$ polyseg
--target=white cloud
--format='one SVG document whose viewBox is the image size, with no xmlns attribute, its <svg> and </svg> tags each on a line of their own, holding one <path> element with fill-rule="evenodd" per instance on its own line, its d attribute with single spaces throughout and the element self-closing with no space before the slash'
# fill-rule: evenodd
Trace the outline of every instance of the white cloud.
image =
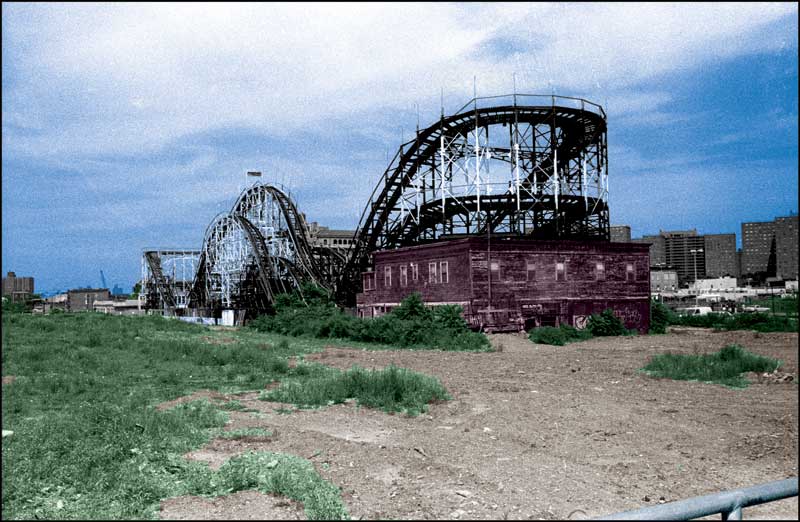
<svg viewBox="0 0 800 522">
<path fill-rule="evenodd" d="M 6 143 L 27 154 L 108 153 L 154 150 L 180 135 L 224 126 L 245 125 L 280 133 L 325 125 L 326 119 L 385 107 L 387 111 L 412 108 L 419 101 L 423 114 L 438 114 L 439 87 L 456 103 L 471 97 L 473 75 L 478 77 L 479 95 L 511 91 L 511 75 L 516 71 L 519 90 L 582 92 L 603 104 L 604 99 L 630 101 L 628 93 L 638 90 L 638 97 L 665 101 L 665 91 L 643 92 L 636 85 L 675 71 L 687 71 L 711 60 L 796 46 L 796 38 L 785 31 L 765 31 L 776 23 L 787 25 L 798 8 L 792 4 L 281 4 L 178 4 L 64 4 L 4 5 L 4 47 L 9 47 L 12 81 L 4 81 L 3 91 L 17 120 L 39 122 L 47 114 L 49 130 L 39 135 L 15 135 Z"/>
</svg>

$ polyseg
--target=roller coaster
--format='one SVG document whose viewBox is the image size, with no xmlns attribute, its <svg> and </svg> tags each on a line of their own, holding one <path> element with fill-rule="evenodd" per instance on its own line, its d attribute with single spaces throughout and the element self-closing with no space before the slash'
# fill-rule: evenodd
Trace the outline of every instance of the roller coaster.
<svg viewBox="0 0 800 522">
<path fill-rule="evenodd" d="M 194 280 L 181 283 L 164 272 L 160 251 L 146 250 L 142 258 L 144 289 L 150 307 L 167 310 L 200 309 L 212 314 L 223 308 L 260 312 L 268 308 L 278 293 L 298 288 L 306 280 L 333 292 L 340 304 L 351 307 L 360 288 L 360 273 L 370 266 L 373 251 L 478 235 L 540 239 L 609 240 L 608 181 L 606 115 L 603 107 L 583 99 L 561 96 L 516 94 L 473 99 L 449 117 L 442 111 L 439 121 L 417 132 L 412 140 L 402 143 L 374 190 L 362 213 L 351 247 L 345 257 L 328 248 L 313 245 L 303 216 L 285 189 L 274 184 L 256 184 L 242 192 L 230 212 L 218 215 L 206 229 L 202 249 L 194 254 Z M 180 288 L 185 298 L 177 300 L 175 288 Z"/>
</svg>

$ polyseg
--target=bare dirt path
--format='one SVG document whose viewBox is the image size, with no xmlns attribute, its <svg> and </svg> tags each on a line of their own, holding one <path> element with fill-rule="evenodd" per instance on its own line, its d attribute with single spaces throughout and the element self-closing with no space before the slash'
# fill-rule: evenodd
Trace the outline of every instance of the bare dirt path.
<svg viewBox="0 0 800 522">
<path fill-rule="evenodd" d="M 227 430 L 258 426 L 277 433 L 268 441 L 215 440 L 187 456 L 218 466 L 234 455 L 251 450 L 286 452 L 311 460 L 323 477 L 342 487 L 345 502 L 353 518 L 472 519 L 521 518 L 560 519 L 589 517 L 797 476 L 798 334 L 712 331 L 682 327 L 667 335 L 598 339 L 560 347 L 534 344 L 516 335 L 494 335 L 491 341 L 503 351 L 487 353 L 416 351 L 366 351 L 331 347 L 307 359 L 344 369 L 356 364 L 373 369 L 393 364 L 439 377 L 454 400 L 431 406 L 428 413 L 415 418 L 357 407 L 351 403 L 285 414 L 275 411 L 287 405 L 258 401 L 256 393 L 235 396 L 248 408 L 258 409 L 260 414 L 233 412 Z M 708 353 L 735 342 L 754 352 L 784 360 L 779 378 L 761 377 L 747 389 L 737 390 L 702 383 L 652 379 L 636 372 L 655 354 L 671 351 L 677 353 Z M 748 518 L 798 519 L 796 498 L 745 510 Z M 218 518 L 208 509 L 201 518 Z"/>
</svg>

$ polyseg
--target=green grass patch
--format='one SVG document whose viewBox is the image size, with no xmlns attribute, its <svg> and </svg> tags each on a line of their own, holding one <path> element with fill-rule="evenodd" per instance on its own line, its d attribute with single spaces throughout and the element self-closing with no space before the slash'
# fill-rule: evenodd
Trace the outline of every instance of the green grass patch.
<svg viewBox="0 0 800 522">
<path fill-rule="evenodd" d="M 358 404 L 391 412 L 404 412 L 412 416 L 416 415 L 427 410 L 427 403 L 436 400 L 449 400 L 450 396 L 438 380 L 432 377 L 391 365 L 382 370 L 368 370 L 355 366 L 344 372 L 340 370 L 317 364 L 298 365 L 297 369 L 301 368 L 306 378 L 301 380 L 289 379 L 273 390 L 262 392 L 263 400 L 292 403 L 300 407 L 324 406 L 343 402 L 349 399 L 355 399 Z"/>
<path fill-rule="evenodd" d="M 562 346 L 568 343 L 587 340 L 593 337 L 591 333 L 587 330 L 579 330 L 568 325 L 562 325 L 558 327 L 541 327 L 532 329 L 528 335 L 529 339 L 535 343 Z"/>
<path fill-rule="evenodd" d="M 277 333 L 290 336 L 345 340 L 400 348 L 423 349 L 435 349 L 453 351 L 491 351 L 491 345 L 485 335 L 471 331 L 461 316 L 461 307 L 453 305 L 426 307 L 418 294 L 411 294 L 396 308 L 386 315 L 377 318 L 363 319 L 346 314 L 334 305 L 321 289 L 305 286 L 304 291 L 306 302 L 301 300 L 299 294 L 283 295 L 276 299 L 275 314 L 261 316 L 250 323 L 251 327 L 259 331 Z"/>
<path fill-rule="evenodd" d="M 654 356 L 650 361 L 641 371 L 653 377 L 668 378 L 678 380 L 694 380 L 702 382 L 716 383 L 737 388 L 746 387 L 749 383 L 741 374 L 748 372 L 771 372 L 775 370 L 781 365 L 780 361 L 767 357 L 751 353 L 738 345 L 731 344 L 712 354 L 694 355 L 675 354 L 669 353 Z"/>
<path fill-rule="evenodd" d="M 267 383 L 288 378 L 299 380 L 304 377 L 289 369 L 287 359 L 324 349 L 324 341 L 300 338 L 289 344 L 284 338 L 247 329 L 218 332 L 202 326 L 158 317 L 123 317 L 89 313 L 38 316 L 5 310 L 2 317 L 2 374 L 17 376 L 13 383 L 2 388 L 2 429 L 15 432 L 2 440 L 2 513 L 4 519 L 126 519 L 157 518 L 160 499 L 193 494 L 222 495 L 253 484 L 264 491 L 280 492 L 305 503 L 308 518 L 341 518 L 346 516 L 338 488 L 320 478 L 307 461 L 287 456 L 251 456 L 232 461 L 217 474 L 201 463 L 187 461 L 182 455 L 223 434 L 228 411 L 241 410 L 239 401 L 230 401 L 220 407 L 207 401 L 192 401 L 160 412 L 155 406 L 204 388 L 230 393 L 262 389 Z M 218 336 L 235 337 L 236 343 L 223 344 L 206 342 Z M 276 468 L 260 469 L 277 459 Z"/>
</svg>

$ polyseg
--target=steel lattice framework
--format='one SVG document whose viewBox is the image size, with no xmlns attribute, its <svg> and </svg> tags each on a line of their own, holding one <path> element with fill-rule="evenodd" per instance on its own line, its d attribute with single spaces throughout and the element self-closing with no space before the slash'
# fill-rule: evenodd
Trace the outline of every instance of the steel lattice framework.
<svg viewBox="0 0 800 522">
<path fill-rule="evenodd" d="M 328 248 L 311 246 L 305 220 L 286 190 L 275 185 L 258 183 L 244 189 L 229 212 L 218 214 L 206 228 L 202 250 L 190 252 L 193 257 L 193 279 L 180 285 L 185 300 L 175 296 L 180 293 L 173 280 L 164 275 L 162 265 L 168 261 L 167 251 L 149 250 L 143 254 L 143 278 L 147 283 L 144 288 L 146 308 L 161 308 L 170 313 L 180 313 L 180 308 L 221 309 L 244 309 L 257 313 L 266 309 L 277 294 L 299 289 L 302 281 L 310 281 L 326 289 L 333 290 L 333 281 L 344 265 L 345 259 Z"/>
<path fill-rule="evenodd" d="M 439 240 L 483 234 L 554 239 L 609 240 L 606 116 L 602 107 L 586 100 L 559 96 L 510 95 L 473 99 L 452 116 L 442 115 L 439 122 L 417 132 L 414 139 L 402 144 L 374 191 L 362 215 L 347 267 L 338 285 L 340 299 L 351 301 L 359 286 L 360 273 L 369 265 L 370 252 Z"/>
</svg>

